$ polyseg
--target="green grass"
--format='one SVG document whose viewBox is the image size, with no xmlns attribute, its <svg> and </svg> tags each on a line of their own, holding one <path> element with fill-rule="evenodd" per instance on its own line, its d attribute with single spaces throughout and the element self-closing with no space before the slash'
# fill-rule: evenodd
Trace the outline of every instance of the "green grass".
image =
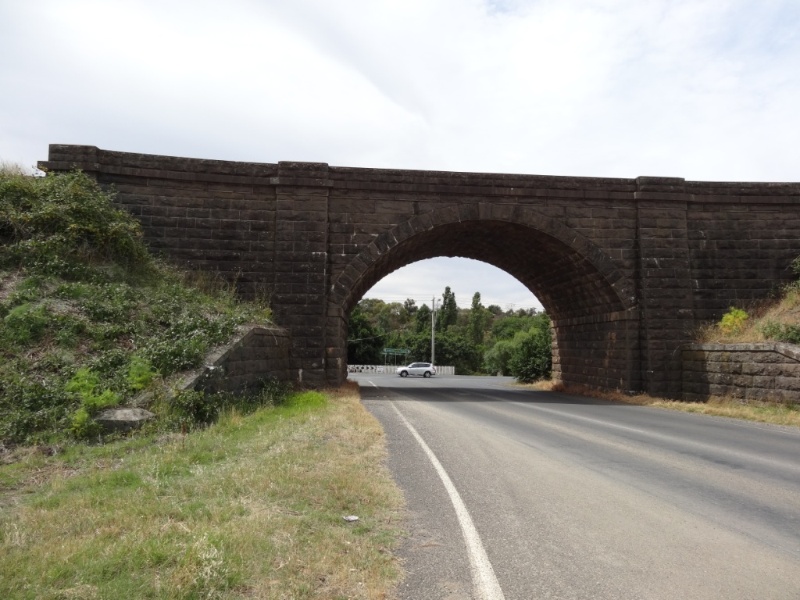
<svg viewBox="0 0 800 600">
<path fill-rule="evenodd" d="M 284 406 L 262 409 L 246 417 L 232 411 L 210 428 L 187 435 L 174 434 L 148 439 L 121 441 L 101 447 L 77 446 L 63 456 L 46 456 L 31 451 L 23 460 L 1 467 L 0 518 L 0 598 L 386 598 L 401 572 L 391 552 L 398 538 L 401 497 L 383 465 L 385 449 L 381 427 L 361 406 L 356 389 L 296 395 Z M 343 515 L 359 515 L 356 523 L 344 522 Z"/>
</svg>

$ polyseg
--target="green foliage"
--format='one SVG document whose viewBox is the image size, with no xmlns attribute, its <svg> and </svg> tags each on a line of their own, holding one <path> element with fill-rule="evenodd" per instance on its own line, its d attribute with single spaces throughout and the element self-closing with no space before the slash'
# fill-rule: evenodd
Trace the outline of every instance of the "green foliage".
<svg viewBox="0 0 800 600">
<path fill-rule="evenodd" d="M 81 407 L 72 414 L 70 430 L 75 437 L 79 439 L 87 439 L 93 437 L 99 432 L 99 428 L 86 408 Z"/>
<path fill-rule="evenodd" d="M 158 373 L 153 368 L 149 361 L 143 357 L 135 355 L 132 358 L 128 369 L 127 380 L 129 388 L 134 391 L 139 391 L 144 389 L 157 377 Z"/>
<path fill-rule="evenodd" d="M 472 342 L 477 345 L 482 345 L 486 333 L 486 325 L 491 319 L 491 313 L 481 305 L 481 296 L 478 291 L 473 295 L 472 304 L 469 313 L 469 329 Z"/>
<path fill-rule="evenodd" d="M 65 390 L 70 393 L 76 394 L 81 398 L 87 397 L 93 394 L 99 382 L 99 377 L 87 368 L 80 368 L 75 374 L 65 385 Z"/>
<path fill-rule="evenodd" d="M 239 303 L 230 288 L 213 276 L 187 276 L 152 259 L 142 244 L 140 226 L 131 216 L 113 206 L 112 197 L 82 173 L 56 174 L 41 179 L 0 171 L 0 286 L 6 294 L 0 298 L 0 444 L 64 441 L 72 437 L 89 438 L 97 432 L 90 418 L 104 408 L 125 403 L 154 384 L 155 380 L 200 364 L 206 352 L 229 339 L 239 325 L 246 322 L 262 322 L 269 317 L 264 305 Z M 202 289 L 188 285 L 187 281 L 200 282 Z"/>
<path fill-rule="evenodd" d="M 719 326 L 723 333 L 727 335 L 735 334 L 739 332 L 743 329 L 745 322 L 748 318 L 748 314 L 744 310 L 733 307 L 731 307 L 727 313 L 722 317 Z"/>
<path fill-rule="evenodd" d="M 552 365 L 551 345 L 552 341 L 549 325 L 547 328 L 539 327 L 533 327 L 527 331 L 519 333 L 514 339 L 515 351 L 509 362 L 510 371 L 520 382 L 530 382 L 550 377 Z"/>
<path fill-rule="evenodd" d="M 80 401 L 79 408 L 72 414 L 71 431 L 77 438 L 87 438 L 97 433 L 97 428 L 91 420 L 94 415 L 104 409 L 118 405 L 121 400 L 120 396 L 109 389 L 98 391 L 100 380 L 98 376 L 87 368 L 80 368 L 75 374 L 65 385 L 65 391 L 78 397 Z"/>
<path fill-rule="evenodd" d="M 226 411 L 235 410 L 242 414 L 247 414 L 259 408 L 267 406 L 277 406 L 283 404 L 289 396 L 289 386 L 272 378 L 261 382 L 255 389 L 243 394 L 232 394 L 221 392 L 208 394 L 197 390 L 183 390 L 167 402 L 166 413 L 167 420 L 184 430 L 204 426 L 214 422 Z"/>
<path fill-rule="evenodd" d="M 800 325 L 796 324 L 783 324 L 767 320 L 760 328 L 762 333 L 767 339 L 771 339 L 776 341 L 794 344 L 800 344 Z"/>
<path fill-rule="evenodd" d="M 436 331 L 445 331 L 457 322 L 458 318 L 458 308 L 455 296 L 448 285 L 442 296 L 442 302 L 441 309 L 438 311 L 436 321 Z"/>
<path fill-rule="evenodd" d="M 484 355 L 484 367 L 485 371 L 491 374 L 495 374 L 506 375 L 511 373 L 510 364 L 511 360 L 515 353 L 517 346 L 510 340 L 505 340 L 501 339 L 494 344 Z"/>
<path fill-rule="evenodd" d="M 47 440 L 51 432 L 68 431 L 71 415 L 78 403 L 73 396 L 65 391 L 63 383 L 59 376 L 51 373 L 34 373 L 29 363 L 22 358 L 14 358 L 4 363 L 0 368 L 0 441 L 7 443 L 22 443 Z"/>
<path fill-rule="evenodd" d="M 545 313 L 510 315 L 496 321 L 492 329 L 496 343 L 484 354 L 484 365 L 488 372 L 510 374 L 525 382 L 549 377 L 552 366 L 552 337 L 550 320 Z"/>
<path fill-rule="evenodd" d="M 40 338 L 49 322 L 46 308 L 42 305 L 37 305 L 25 303 L 11 309 L 3 320 L 2 337 L 4 342 L 23 346 Z"/>
<path fill-rule="evenodd" d="M 415 330 L 417 333 L 430 332 L 431 328 L 431 309 L 424 303 L 415 313 L 414 317 L 415 321 Z"/>
<path fill-rule="evenodd" d="M 546 314 L 522 309 L 505 313 L 497 306 L 486 308 L 482 306 L 480 293 L 474 293 L 470 309 L 458 310 L 453 292 L 447 287 L 443 295 L 443 306 L 437 318 L 436 349 L 436 363 L 440 365 L 453 365 L 459 374 L 513 374 L 526 380 L 549 376 L 551 365 L 551 342 L 550 321 Z M 383 347 L 406 348 L 411 351 L 403 362 L 431 360 L 431 309 L 425 304 L 419 307 L 410 299 L 403 303 L 387 303 L 374 299 L 364 299 L 354 308 L 350 316 L 348 335 L 348 364 L 383 364 L 384 358 L 380 352 Z"/>
<path fill-rule="evenodd" d="M 481 346 L 474 344 L 468 336 L 451 330 L 436 335 L 436 362 L 441 365 L 451 365 L 455 367 L 457 373 L 464 374 L 474 374 L 479 372 L 482 361 Z"/>
<path fill-rule="evenodd" d="M 379 364 L 383 362 L 381 352 L 384 342 L 382 333 L 378 330 L 377 326 L 373 325 L 362 307 L 359 305 L 351 312 L 348 333 L 348 363 L 353 365 L 374 364 Z"/>
<path fill-rule="evenodd" d="M 33 272 L 70 278 L 91 273 L 91 265 L 98 262 L 111 262 L 132 269 L 146 269 L 152 261 L 142 241 L 141 227 L 138 222 L 127 213 L 113 206 L 111 196 L 102 190 L 94 180 L 79 172 L 52 175 L 42 178 L 37 178 L 2 172 L 0 178 L 0 266 L 18 268 L 23 267 Z"/>
<path fill-rule="evenodd" d="M 797 256 L 792 262 L 790 266 L 791 269 L 797 278 L 800 278 L 800 256 Z"/>
<path fill-rule="evenodd" d="M 171 407 L 173 412 L 181 422 L 195 424 L 193 423 L 207 424 L 216 419 L 220 411 L 220 395 L 208 395 L 201 391 L 191 390 L 185 390 L 176 395 L 171 402 Z"/>
</svg>

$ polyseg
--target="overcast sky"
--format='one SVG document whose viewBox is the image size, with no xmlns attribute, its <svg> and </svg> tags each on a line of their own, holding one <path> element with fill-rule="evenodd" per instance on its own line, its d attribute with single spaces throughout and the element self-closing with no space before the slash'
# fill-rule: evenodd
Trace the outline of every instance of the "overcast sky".
<svg viewBox="0 0 800 600">
<path fill-rule="evenodd" d="M 253 162 L 320 161 L 331 165 L 557 175 L 632 177 L 643 175 L 678 176 L 689 180 L 800 181 L 800 0 L 779 0 L 0 0 L 0 160 L 30 166 L 47 158 L 48 143 L 86 144 L 112 150 Z M 511 277 L 475 261 L 437 259 L 396 271 L 367 294 L 391 300 L 440 296 L 445 284 L 453 288 L 460 306 L 468 306 L 474 291 L 480 291 L 485 304 L 535 306 L 535 298 Z"/>
</svg>

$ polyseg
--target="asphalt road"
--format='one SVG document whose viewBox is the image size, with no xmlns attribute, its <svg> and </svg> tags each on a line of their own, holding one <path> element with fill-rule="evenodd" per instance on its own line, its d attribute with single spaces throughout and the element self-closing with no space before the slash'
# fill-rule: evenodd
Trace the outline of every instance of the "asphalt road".
<svg viewBox="0 0 800 600">
<path fill-rule="evenodd" d="M 388 439 L 390 469 L 407 497 L 410 535 L 401 551 L 407 574 L 399 597 L 417 600 L 496 599 L 800 599 L 800 430 L 614 403 L 554 393 L 512 389 L 504 378 L 439 377 L 402 379 L 391 375 L 350 375 L 360 383 L 364 405 L 382 422 Z"/>
</svg>

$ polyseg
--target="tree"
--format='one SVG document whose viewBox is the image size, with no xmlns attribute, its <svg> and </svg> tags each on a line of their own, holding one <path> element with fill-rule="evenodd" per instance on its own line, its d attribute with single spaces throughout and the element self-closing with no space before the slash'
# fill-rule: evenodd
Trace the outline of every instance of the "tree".
<svg viewBox="0 0 800 600">
<path fill-rule="evenodd" d="M 436 331 L 446 331 L 452 325 L 456 325 L 458 318 L 458 308 L 455 296 L 448 285 L 442 296 L 442 305 L 436 321 Z"/>
<path fill-rule="evenodd" d="M 449 330 L 436 335 L 436 362 L 441 365 L 453 365 L 457 374 L 471 374 L 479 371 L 481 364 L 481 354 L 478 348 L 468 338 L 453 331 Z"/>
<path fill-rule="evenodd" d="M 425 303 L 415 312 L 415 332 L 419 333 L 431 330 L 431 310 Z"/>
<path fill-rule="evenodd" d="M 510 369 L 509 364 L 514 354 L 516 348 L 513 342 L 509 340 L 499 340 L 484 354 L 484 367 L 485 371 L 491 374 L 505 375 L 510 373 Z"/>
<path fill-rule="evenodd" d="M 420 309 L 416 305 L 415 300 L 409 298 L 404 301 L 403 306 L 407 315 L 409 320 L 414 317 L 415 313 Z"/>
<path fill-rule="evenodd" d="M 500 306 L 496 305 L 489 305 L 487 308 L 488 312 L 492 314 L 494 316 L 498 316 L 502 314 L 503 314 L 502 308 Z"/>
<path fill-rule="evenodd" d="M 351 313 L 348 326 L 348 334 L 347 357 L 349 364 L 378 364 L 382 363 L 381 351 L 383 344 L 381 332 L 373 325 L 359 304 Z"/>
<path fill-rule="evenodd" d="M 537 323 L 526 331 L 517 333 L 514 338 L 513 342 L 515 349 L 508 365 L 511 372 L 520 382 L 529 382 L 549 377 L 552 369 L 552 337 L 549 319 L 539 319 Z"/>
<path fill-rule="evenodd" d="M 469 312 L 469 330 L 471 339 L 474 344 L 479 345 L 483 344 L 486 325 L 490 317 L 490 313 L 485 309 L 481 303 L 481 295 L 478 291 L 473 296 L 471 308 Z"/>
</svg>

